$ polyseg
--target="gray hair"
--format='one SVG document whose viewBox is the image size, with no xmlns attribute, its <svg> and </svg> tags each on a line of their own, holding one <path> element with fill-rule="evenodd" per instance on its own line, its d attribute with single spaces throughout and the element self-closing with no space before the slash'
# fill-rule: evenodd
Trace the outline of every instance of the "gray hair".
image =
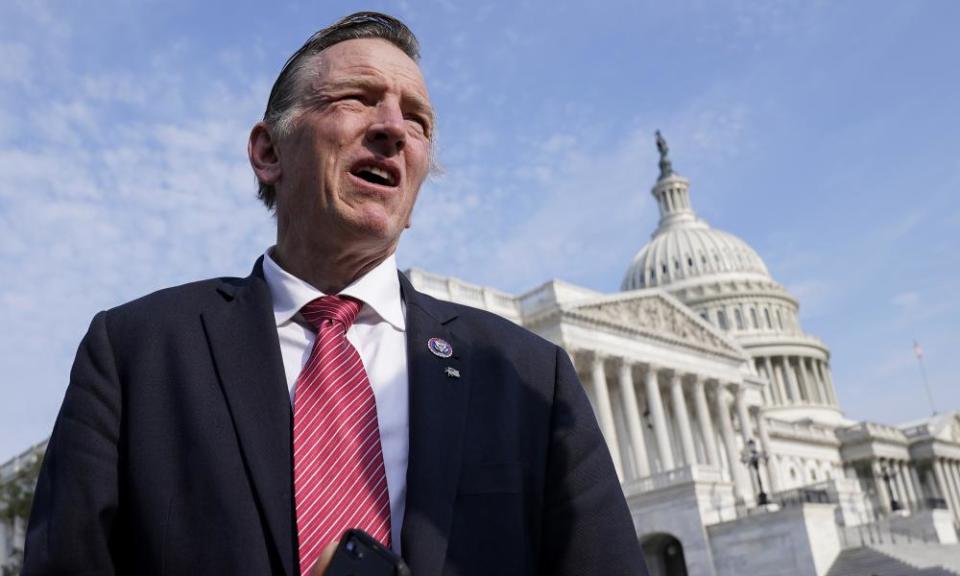
<svg viewBox="0 0 960 576">
<path fill-rule="evenodd" d="M 417 63 L 420 57 L 419 43 L 412 31 L 403 23 L 397 19 L 381 13 L 365 11 L 352 14 L 315 33 L 288 59 L 273 85 L 262 121 L 271 129 L 273 139 L 282 138 L 290 133 L 303 105 L 303 89 L 306 82 L 305 74 L 316 55 L 334 44 L 353 39 L 383 39 L 393 44 Z M 276 193 L 273 186 L 259 182 L 258 196 L 268 208 L 273 209 L 276 201 Z"/>
</svg>

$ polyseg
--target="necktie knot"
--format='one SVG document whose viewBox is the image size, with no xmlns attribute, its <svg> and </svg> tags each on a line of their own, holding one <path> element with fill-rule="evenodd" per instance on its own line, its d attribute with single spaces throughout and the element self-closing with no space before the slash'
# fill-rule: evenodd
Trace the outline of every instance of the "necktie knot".
<svg viewBox="0 0 960 576">
<path fill-rule="evenodd" d="M 362 302 L 349 297 L 335 296 L 323 296 L 308 303 L 301 309 L 301 313 L 306 320 L 317 332 L 325 321 L 340 323 L 347 329 L 353 324 L 362 306 Z"/>
</svg>

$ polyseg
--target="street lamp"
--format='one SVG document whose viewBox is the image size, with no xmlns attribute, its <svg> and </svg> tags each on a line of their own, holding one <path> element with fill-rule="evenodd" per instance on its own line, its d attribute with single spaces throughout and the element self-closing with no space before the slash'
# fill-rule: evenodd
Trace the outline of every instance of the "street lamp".
<svg viewBox="0 0 960 576">
<path fill-rule="evenodd" d="M 745 448 L 742 460 L 748 467 L 753 469 L 756 476 L 757 483 L 759 490 L 757 503 L 761 506 L 769 504 L 769 501 L 763 487 L 759 466 L 761 459 L 765 462 L 768 458 L 767 454 L 757 450 L 755 439 L 749 439 Z"/>
<path fill-rule="evenodd" d="M 895 499 L 891 481 L 896 477 L 896 472 L 889 469 L 886 465 L 882 465 L 881 472 L 881 476 L 884 481 L 890 496 L 891 511 L 898 511 L 902 509 L 901 504 Z"/>
</svg>

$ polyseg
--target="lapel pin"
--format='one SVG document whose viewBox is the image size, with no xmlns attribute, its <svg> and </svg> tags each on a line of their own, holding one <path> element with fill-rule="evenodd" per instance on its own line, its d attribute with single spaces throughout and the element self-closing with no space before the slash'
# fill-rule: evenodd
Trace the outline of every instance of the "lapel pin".
<svg viewBox="0 0 960 576">
<path fill-rule="evenodd" d="M 445 373 L 448 377 L 455 378 L 460 378 L 460 372 L 456 368 L 450 367 L 446 367 L 445 372 Z"/>
<path fill-rule="evenodd" d="M 427 345 L 431 353 L 441 358 L 448 358 L 452 356 L 453 352 L 452 346 L 445 340 L 438 338 L 430 338 Z"/>
</svg>

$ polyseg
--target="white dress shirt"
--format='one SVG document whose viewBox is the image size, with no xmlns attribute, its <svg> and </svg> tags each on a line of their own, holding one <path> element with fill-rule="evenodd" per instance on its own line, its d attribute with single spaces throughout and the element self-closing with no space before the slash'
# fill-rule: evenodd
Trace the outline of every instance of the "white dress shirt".
<svg viewBox="0 0 960 576">
<path fill-rule="evenodd" d="M 400 533 L 405 509 L 406 479 L 409 445 L 408 371 L 406 351 L 405 316 L 395 258 L 392 254 L 376 267 L 341 291 L 338 295 L 349 296 L 361 301 L 363 305 L 353 325 L 347 331 L 347 338 L 358 351 L 374 393 L 391 511 L 392 548 L 399 554 L 401 550 Z M 271 248 L 264 253 L 263 272 L 270 290 L 287 383 L 292 403 L 296 393 L 295 386 L 297 378 L 310 355 L 316 334 L 303 319 L 300 310 L 305 304 L 326 294 L 282 269 L 270 256 Z"/>
</svg>

